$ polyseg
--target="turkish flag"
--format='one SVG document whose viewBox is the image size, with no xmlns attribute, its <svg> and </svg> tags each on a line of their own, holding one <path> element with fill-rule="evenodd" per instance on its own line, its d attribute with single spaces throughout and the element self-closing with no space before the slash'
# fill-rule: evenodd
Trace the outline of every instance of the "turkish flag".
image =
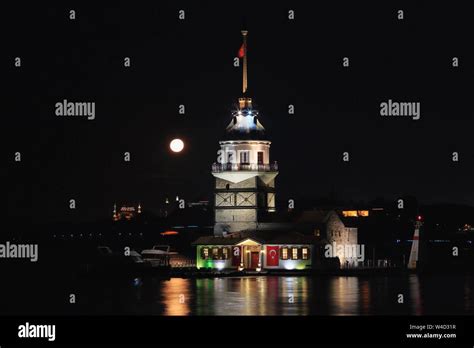
<svg viewBox="0 0 474 348">
<path fill-rule="evenodd" d="M 244 45 L 243 43 L 238 52 L 238 56 L 239 58 L 243 58 L 245 54 L 245 50 Z"/>
<path fill-rule="evenodd" d="M 279 246 L 266 246 L 266 250 L 267 266 L 279 266 Z"/>
</svg>

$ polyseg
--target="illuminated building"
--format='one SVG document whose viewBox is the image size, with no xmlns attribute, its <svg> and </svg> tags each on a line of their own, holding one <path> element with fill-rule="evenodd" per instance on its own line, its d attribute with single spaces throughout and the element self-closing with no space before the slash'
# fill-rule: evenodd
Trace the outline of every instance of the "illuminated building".
<svg viewBox="0 0 474 348">
<path fill-rule="evenodd" d="M 197 268 L 204 268 L 254 270 L 258 271 L 263 269 L 270 270 L 274 269 L 295 270 L 302 270 L 311 268 L 313 259 L 313 250 L 315 239 L 313 236 L 307 236 L 295 233 L 287 233 L 283 234 L 271 233 L 250 233 L 249 237 L 245 232 L 241 236 L 225 237 L 216 237 L 212 236 L 199 238 L 194 244 L 197 246 L 197 258 L 196 264 Z"/>
<path fill-rule="evenodd" d="M 369 215 L 369 211 L 367 210 L 344 210 L 343 209 L 342 214 L 344 217 L 368 217 Z"/>
<path fill-rule="evenodd" d="M 197 268 L 252 270 L 256 271 L 277 269 L 290 270 L 302 270 L 314 267 L 320 254 L 319 250 L 322 245 L 336 242 L 341 245 L 357 242 L 357 228 L 346 228 L 336 211 L 326 211 L 304 217 L 305 221 L 296 221 L 278 222 L 275 201 L 275 179 L 279 172 L 277 163 L 270 161 L 270 142 L 267 138 L 257 110 L 253 106 L 252 99 L 246 96 L 248 80 L 247 75 L 247 31 L 243 31 L 243 97 L 239 98 L 237 107 L 232 113 L 232 118 L 226 129 L 225 139 L 219 142 L 218 161 L 212 165 L 212 174 L 215 178 L 214 211 L 214 236 L 201 237 L 193 243 L 197 250 L 196 262 Z M 355 265 L 354 261 L 343 257 L 339 257 L 340 264 Z M 368 216 L 368 211 L 355 212 L 356 216 Z M 325 234 L 321 236 L 320 230 L 325 230 Z"/>
<path fill-rule="evenodd" d="M 142 207 L 140 203 L 135 207 L 136 206 L 121 206 L 119 210 L 117 210 L 117 206 L 118 205 L 114 204 L 113 211 L 113 221 L 126 220 L 131 220 L 137 216 L 137 215 L 142 213 Z"/>
</svg>

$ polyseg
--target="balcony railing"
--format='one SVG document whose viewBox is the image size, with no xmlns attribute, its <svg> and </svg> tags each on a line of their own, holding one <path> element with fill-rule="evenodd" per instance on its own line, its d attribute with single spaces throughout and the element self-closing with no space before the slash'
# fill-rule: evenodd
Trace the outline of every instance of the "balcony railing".
<svg viewBox="0 0 474 348">
<path fill-rule="evenodd" d="M 277 162 L 270 164 L 258 164 L 254 163 L 252 164 L 232 163 L 214 163 L 212 166 L 212 173 L 216 173 L 228 171 L 268 171 L 266 172 L 278 171 L 278 166 Z"/>
</svg>

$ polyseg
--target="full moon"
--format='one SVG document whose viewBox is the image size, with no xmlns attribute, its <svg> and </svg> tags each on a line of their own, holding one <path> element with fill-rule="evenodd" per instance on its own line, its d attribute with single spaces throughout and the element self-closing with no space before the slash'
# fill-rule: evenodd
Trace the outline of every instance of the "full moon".
<svg viewBox="0 0 474 348">
<path fill-rule="evenodd" d="M 180 152 L 183 150 L 184 146 L 184 142 L 180 139 L 175 139 L 171 141 L 169 147 L 170 145 L 170 149 L 174 152 Z"/>
</svg>

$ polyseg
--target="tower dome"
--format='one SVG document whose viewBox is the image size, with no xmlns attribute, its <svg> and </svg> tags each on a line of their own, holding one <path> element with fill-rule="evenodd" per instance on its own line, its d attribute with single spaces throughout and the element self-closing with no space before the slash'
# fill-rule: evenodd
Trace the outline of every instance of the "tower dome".
<svg viewBox="0 0 474 348">
<path fill-rule="evenodd" d="M 226 129 L 226 140 L 265 140 L 265 129 L 258 119 L 259 111 L 253 108 L 251 98 L 239 98 L 239 105 L 238 109 L 232 112 L 232 119 Z"/>
</svg>

